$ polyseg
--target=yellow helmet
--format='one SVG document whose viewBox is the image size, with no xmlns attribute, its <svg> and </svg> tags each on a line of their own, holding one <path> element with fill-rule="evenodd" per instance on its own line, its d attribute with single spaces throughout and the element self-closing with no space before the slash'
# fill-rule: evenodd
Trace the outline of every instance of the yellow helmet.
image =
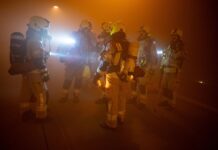
<svg viewBox="0 0 218 150">
<path fill-rule="evenodd" d="M 124 32 L 125 30 L 124 24 L 120 23 L 122 22 L 116 22 L 118 23 L 114 23 L 112 24 L 111 35 L 112 35 L 117 32 L 118 32 L 122 29 Z"/>
<path fill-rule="evenodd" d="M 170 34 L 172 35 L 176 35 L 180 37 L 182 37 L 183 33 L 183 31 L 179 29 L 175 28 L 176 29 L 171 30 Z"/>
</svg>

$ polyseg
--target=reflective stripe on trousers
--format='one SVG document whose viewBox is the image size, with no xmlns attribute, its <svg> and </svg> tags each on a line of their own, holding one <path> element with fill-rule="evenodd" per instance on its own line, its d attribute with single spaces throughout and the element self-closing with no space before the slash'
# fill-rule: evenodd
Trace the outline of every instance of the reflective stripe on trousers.
<svg viewBox="0 0 218 150">
<path fill-rule="evenodd" d="M 33 110 L 37 112 L 37 110 L 43 110 L 45 115 L 46 113 L 47 115 L 47 87 L 46 83 L 42 80 L 41 75 L 41 73 L 35 72 L 31 73 L 28 73 L 24 75 L 23 75 L 21 93 L 21 98 L 20 105 L 22 108 L 22 104 L 23 106 L 25 105 L 31 107 L 32 103 L 34 103 L 35 104 Z"/>
<path fill-rule="evenodd" d="M 161 95 L 166 99 L 164 100 L 169 100 L 170 102 L 175 103 L 175 94 L 178 87 L 177 80 L 177 73 L 164 73 L 163 76 L 161 84 Z"/>
<path fill-rule="evenodd" d="M 131 94 L 130 89 L 130 83 L 121 81 L 115 74 L 107 74 L 106 77 L 106 94 L 109 99 L 107 106 L 107 120 L 109 123 L 110 121 L 112 125 L 116 126 L 117 124 L 117 118 L 122 116 L 123 119 L 126 111 L 126 100 L 128 96 L 129 98 Z"/>
</svg>

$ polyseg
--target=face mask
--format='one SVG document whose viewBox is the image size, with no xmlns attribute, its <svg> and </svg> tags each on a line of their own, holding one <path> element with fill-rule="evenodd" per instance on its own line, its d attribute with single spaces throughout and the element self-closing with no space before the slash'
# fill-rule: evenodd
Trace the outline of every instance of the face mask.
<svg viewBox="0 0 218 150">
<path fill-rule="evenodd" d="M 47 29 L 41 29 L 41 35 L 43 40 L 51 40 L 51 36 L 49 34 Z"/>
</svg>

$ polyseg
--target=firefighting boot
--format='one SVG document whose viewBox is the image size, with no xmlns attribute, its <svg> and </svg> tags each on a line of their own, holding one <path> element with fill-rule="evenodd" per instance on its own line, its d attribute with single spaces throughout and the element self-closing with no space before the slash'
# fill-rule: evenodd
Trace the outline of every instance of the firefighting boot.
<svg viewBox="0 0 218 150">
<path fill-rule="evenodd" d="M 69 90 L 67 89 L 63 89 L 61 98 L 59 100 L 60 103 L 63 103 L 67 102 L 69 95 Z"/>
<path fill-rule="evenodd" d="M 36 108 L 36 119 L 38 120 L 42 120 L 47 118 L 47 106 L 42 106 L 44 107 L 40 106 Z"/>
<path fill-rule="evenodd" d="M 166 93 L 167 93 L 167 90 L 165 89 L 159 93 L 159 101 L 158 106 L 163 107 L 168 107 L 169 105 L 169 100 Z"/>
<path fill-rule="evenodd" d="M 95 103 L 98 104 L 106 104 L 108 100 L 108 99 L 105 92 L 102 94 L 102 97 L 96 100 Z"/>
<path fill-rule="evenodd" d="M 169 99 L 168 102 L 168 107 L 167 105 L 166 110 L 171 111 L 173 111 L 175 109 L 176 101 L 174 97 L 173 99 Z"/>
<path fill-rule="evenodd" d="M 121 111 L 123 112 L 119 112 L 118 115 L 117 121 L 118 119 L 118 124 L 120 124 L 120 125 L 124 124 L 125 118 L 125 112 Z"/>
<path fill-rule="evenodd" d="M 76 89 L 73 91 L 73 101 L 74 103 L 78 103 L 80 101 L 79 97 L 80 93 L 80 90 Z"/>
<path fill-rule="evenodd" d="M 106 120 L 107 121 L 102 122 L 100 125 L 102 128 L 107 129 L 116 129 L 117 127 L 117 116 L 115 115 L 109 115 L 108 113 Z"/>
<path fill-rule="evenodd" d="M 163 107 L 168 107 L 169 106 L 169 102 L 166 100 L 161 100 L 159 104 L 157 105 Z"/>
<path fill-rule="evenodd" d="M 24 112 L 21 114 L 21 120 L 25 122 L 31 120 L 35 118 L 35 114 L 31 111 L 33 110 L 29 110 Z"/>
<path fill-rule="evenodd" d="M 128 99 L 128 103 L 131 104 L 132 104 L 136 103 L 137 99 L 137 92 L 136 91 L 132 91 L 131 94 L 130 98 Z"/>
<path fill-rule="evenodd" d="M 32 109 L 31 108 L 30 102 L 21 102 L 19 108 L 20 106 L 20 115 L 24 114 L 23 113 L 28 111 Z"/>
</svg>

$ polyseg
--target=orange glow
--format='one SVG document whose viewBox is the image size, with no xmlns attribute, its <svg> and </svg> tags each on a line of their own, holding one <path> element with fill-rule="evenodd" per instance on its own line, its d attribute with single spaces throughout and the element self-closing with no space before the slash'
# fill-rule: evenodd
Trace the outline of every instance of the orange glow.
<svg viewBox="0 0 218 150">
<path fill-rule="evenodd" d="M 102 22 L 107 21 L 115 22 L 120 21 L 125 24 L 125 26 L 128 38 L 131 42 L 135 42 L 138 36 L 138 30 L 141 25 L 148 27 L 152 36 L 157 41 L 157 45 L 164 48 L 167 46 L 169 39 L 169 33 L 172 28 L 178 27 L 184 30 L 185 36 L 183 37 L 185 45 L 190 55 L 188 56 L 190 61 L 185 62 L 184 78 L 195 81 L 195 83 L 202 85 L 209 84 L 207 80 L 198 83 L 197 78 L 204 78 L 210 69 L 209 61 L 214 59 L 208 58 L 211 53 L 214 57 L 213 49 L 207 47 L 215 44 L 206 43 L 215 39 L 210 40 L 209 35 L 214 33 L 212 28 L 208 28 L 207 25 L 216 26 L 212 22 L 215 17 L 206 12 L 206 8 L 203 9 L 201 3 L 196 1 L 187 1 L 185 4 L 184 0 L 162 0 L 164 1 L 156 0 L 82 0 L 78 1 L 74 0 L 51 0 L 47 1 L 43 0 L 32 0 L 30 1 L 13 1 L 13 3 L 9 3 L 5 1 L 1 3 L 0 7 L 1 17 L 0 16 L 2 29 L 0 42 L 2 47 L 1 54 L 0 67 L 2 71 L 1 76 L 1 95 L 7 96 L 7 94 L 11 96 L 14 91 L 18 96 L 18 90 L 11 90 L 11 86 L 20 87 L 20 81 L 8 75 L 9 61 L 9 36 L 11 32 L 19 31 L 25 34 L 27 28 L 26 24 L 28 23 L 30 17 L 36 15 L 44 17 L 49 20 L 51 24 L 49 32 L 53 35 L 60 33 L 70 33 L 78 29 L 81 20 L 86 19 L 90 20 L 93 25 L 93 30 L 97 36 L 101 30 L 100 28 Z M 58 78 L 58 83 L 62 85 L 64 68 L 56 58 L 50 58 L 49 61 L 48 67 L 52 75 Z M 58 89 L 57 80 L 49 82 L 52 93 L 59 93 L 58 91 L 53 92 L 53 89 Z M 57 44 L 52 41 L 52 50 L 56 50 L 56 46 Z M 201 58 L 204 58 L 210 60 L 203 62 Z M 205 48 L 209 50 L 206 53 L 204 50 Z M 214 67 L 212 71 L 214 73 Z"/>
</svg>

